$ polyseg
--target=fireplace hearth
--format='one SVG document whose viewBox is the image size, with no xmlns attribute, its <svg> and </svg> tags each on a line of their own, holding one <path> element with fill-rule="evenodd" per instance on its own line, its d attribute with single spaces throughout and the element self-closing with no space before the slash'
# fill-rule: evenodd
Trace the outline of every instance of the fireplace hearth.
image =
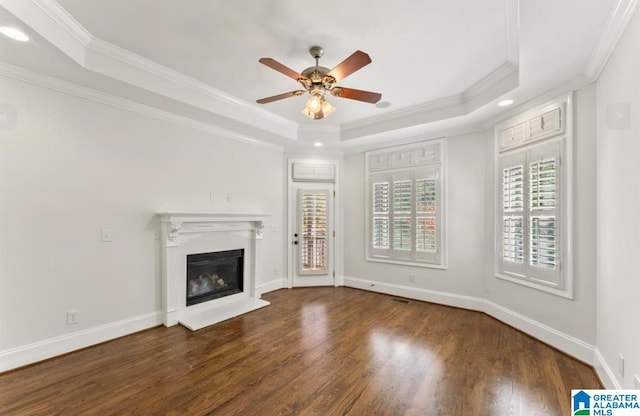
<svg viewBox="0 0 640 416">
<path fill-rule="evenodd" d="M 243 292 L 243 273 L 244 249 L 222 251 L 187 255 L 187 282 L 186 305 L 189 306 Z"/>
</svg>

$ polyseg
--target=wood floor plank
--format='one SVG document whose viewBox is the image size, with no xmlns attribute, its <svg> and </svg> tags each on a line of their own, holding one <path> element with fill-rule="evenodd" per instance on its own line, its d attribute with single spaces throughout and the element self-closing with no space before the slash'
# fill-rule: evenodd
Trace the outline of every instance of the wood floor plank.
<svg viewBox="0 0 640 416">
<path fill-rule="evenodd" d="M 592 368 L 482 313 L 416 301 L 398 302 L 390 296 L 347 288 L 328 288 L 282 289 L 265 295 L 271 306 L 195 332 L 179 326 L 168 328 L 158 327 L 0 375 L 0 415 L 332 415 L 487 415 L 566 415 L 571 388 L 602 388 Z"/>
</svg>

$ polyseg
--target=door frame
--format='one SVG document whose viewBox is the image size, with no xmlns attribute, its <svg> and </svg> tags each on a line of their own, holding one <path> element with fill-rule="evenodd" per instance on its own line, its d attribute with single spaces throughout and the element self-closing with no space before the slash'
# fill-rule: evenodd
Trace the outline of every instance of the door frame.
<svg viewBox="0 0 640 416">
<path fill-rule="evenodd" d="M 294 163 L 318 164 L 333 165 L 335 173 L 335 179 L 333 182 L 335 195 L 333 201 L 333 208 L 335 237 L 333 238 L 332 251 L 334 270 L 333 286 L 342 286 L 344 283 L 344 278 L 342 273 L 343 267 L 343 249 L 342 222 L 342 204 L 340 196 L 340 168 L 341 164 L 340 160 L 332 159 L 310 158 L 291 158 L 287 160 L 287 207 L 286 220 L 287 228 L 284 240 L 287 247 L 286 251 L 287 259 L 286 263 L 287 267 L 287 288 L 293 288 L 293 278 L 295 271 L 295 247 L 293 243 L 293 235 L 295 231 L 295 226 L 294 222 L 296 209 L 297 196 L 294 187 L 293 172 L 293 167 Z"/>
</svg>

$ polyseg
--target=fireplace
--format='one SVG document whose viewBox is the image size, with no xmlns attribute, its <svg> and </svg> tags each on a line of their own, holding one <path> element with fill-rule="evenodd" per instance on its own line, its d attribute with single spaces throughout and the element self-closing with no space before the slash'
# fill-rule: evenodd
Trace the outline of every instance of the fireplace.
<svg viewBox="0 0 640 416">
<path fill-rule="evenodd" d="M 187 255 L 187 265 L 186 306 L 189 306 L 243 292 L 243 277 L 244 249 L 221 251 Z"/>
<path fill-rule="evenodd" d="M 165 326 L 171 326 L 179 323 L 194 331 L 269 305 L 269 302 L 260 299 L 260 293 L 256 288 L 256 283 L 260 281 L 259 274 L 262 270 L 262 244 L 264 225 L 263 220 L 272 214 L 258 213 L 201 212 L 158 212 L 161 227 L 162 255 L 162 318 Z M 189 284 L 189 273 L 187 263 L 193 258 L 194 276 L 190 279 L 198 285 Z M 236 252 L 235 260 L 223 260 L 214 253 L 224 253 L 224 257 L 228 257 L 229 252 Z M 235 266 L 238 279 L 236 283 L 229 283 L 228 276 Z M 193 286 L 190 293 L 188 286 Z M 216 272 L 215 266 L 220 266 Z M 207 268 L 213 266 L 212 271 Z"/>
</svg>

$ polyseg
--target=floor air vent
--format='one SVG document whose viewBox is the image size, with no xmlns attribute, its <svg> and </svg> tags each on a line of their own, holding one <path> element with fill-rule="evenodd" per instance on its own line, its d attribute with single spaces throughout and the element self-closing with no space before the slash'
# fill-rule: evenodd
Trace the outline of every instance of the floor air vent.
<svg viewBox="0 0 640 416">
<path fill-rule="evenodd" d="M 395 302 L 406 304 L 410 303 L 409 302 L 409 300 L 397 298 L 392 298 L 391 300 Z"/>
</svg>

